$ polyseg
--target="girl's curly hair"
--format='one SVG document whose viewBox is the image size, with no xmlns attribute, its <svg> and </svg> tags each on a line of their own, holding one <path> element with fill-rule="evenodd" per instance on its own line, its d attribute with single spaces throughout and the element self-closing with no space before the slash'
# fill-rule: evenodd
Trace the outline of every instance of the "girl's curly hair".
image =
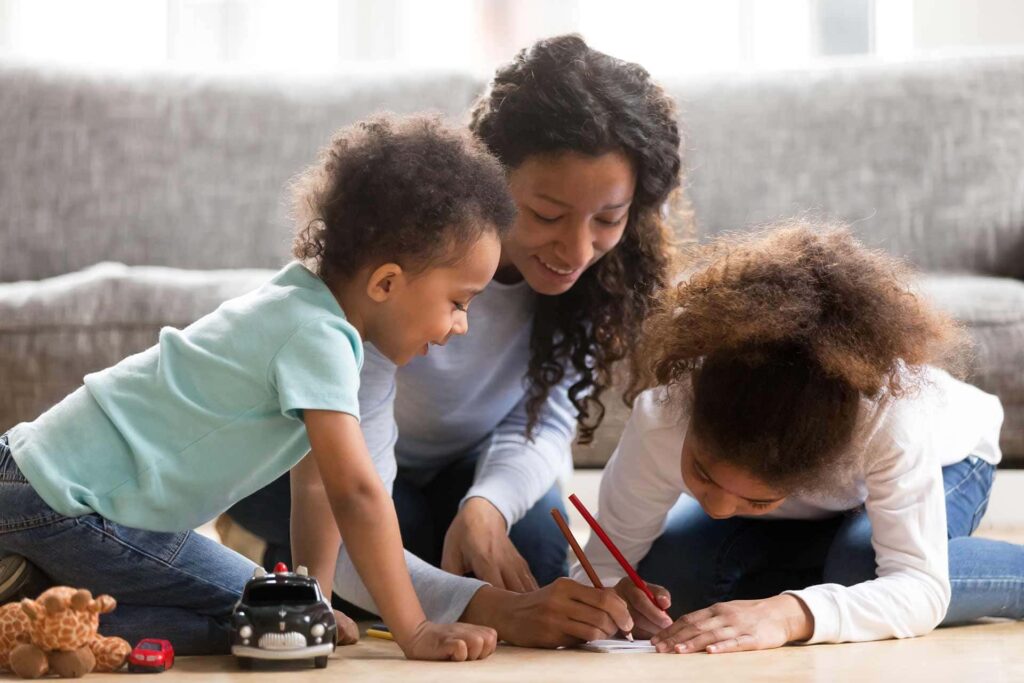
<svg viewBox="0 0 1024 683">
<path fill-rule="evenodd" d="M 311 267 L 328 284 L 351 277 L 363 267 L 376 261 L 394 261 L 415 273 L 429 266 L 446 265 L 462 257 L 467 246 L 489 231 L 502 238 L 515 219 L 516 210 L 502 166 L 472 134 L 445 125 L 437 115 L 397 117 L 385 113 L 340 130 L 322 151 L 319 160 L 294 181 L 292 191 L 296 230 L 292 246 L 293 255 Z"/>
<path fill-rule="evenodd" d="M 570 366 L 580 377 L 570 388 L 569 397 L 577 411 L 580 443 L 588 443 L 605 415 L 602 394 L 611 383 L 614 364 L 630 355 L 633 334 L 647 314 L 653 294 L 667 284 L 672 248 L 671 232 L 662 215 L 662 208 L 681 180 L 680 135 L 674 103 L 641 66 L 622 61 L 592 49 L 578 35 L 565 35 L 539 41 L 498 70 L 488 92 L 478 100 L 472 112 L 471 129 L 508 168 L 515 168 L 530 156 L 574 152 L 594 156 L 610 152 L 624 152 L 636 170 L 636 188 L 622 241 L 584 273 L 569 291 L 558 296 L 539 296 L 530 343 L 531 355 L 527 371 L 529 434 L 535 425 L 552 387 L 562 381 Z"/>
<path fill-rule="evenodd" d="M 774 484 L 790 489 L 821 485 L 848 454 L 862 398 L 878 400 L 903 396 L 919 388 L 921 367 L 930 364 L 961 370 L 966 338 L 960 326 L 918 297 L 909 286 L 910 270 L 894 257 L 863 247 L 846 229 L 796 220 L 750 233 L 725 236 L 690 253 L 691 276 L 663 292 L 643 331 L 638 351 L 647 361 L 626 392 L 629 402 L 650 386 L 677 387 L 691 404 L 691 427 L 710 452 Z"/>
</svg>

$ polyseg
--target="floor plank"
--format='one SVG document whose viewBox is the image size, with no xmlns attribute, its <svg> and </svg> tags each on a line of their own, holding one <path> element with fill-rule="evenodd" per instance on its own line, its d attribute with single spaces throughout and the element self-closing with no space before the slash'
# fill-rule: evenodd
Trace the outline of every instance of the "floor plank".
<svg viewBox="0 0 1024 683">
<path fill-rule="evenodd" d="M 724 655 L 605 655 L 575 651 L 548 651 L 501 646 L 495 655 L 484 661 L 460 664 L 406 661 L 392 642 L 364 638 L 359 644 L 339 649 L 325 670 L 314 670 L 307 663 L 265 665 L 252 672 L 241 672 L 231 657 L 180 658 L 172 670 L 159 676 L 159 683 L 200 680 L 211 683 L 293 680 L 394 683 L 424 682 L 449 683 L 557 681 L 561 683 L 622 683 L 666 680 L 685 681 L 741 681 L 746 680 L 790 682 L 875 681 L 885 680 L 938 682 L 983 680 L 994 683 L 1024 680 L 1024 624 L 997 622 L 938 630 L 926 637 L 902 641 L 783 648 L 770 651 Z M 120 674 L 93 675 L 89 681 L 124 681 Z"/>
</svg>

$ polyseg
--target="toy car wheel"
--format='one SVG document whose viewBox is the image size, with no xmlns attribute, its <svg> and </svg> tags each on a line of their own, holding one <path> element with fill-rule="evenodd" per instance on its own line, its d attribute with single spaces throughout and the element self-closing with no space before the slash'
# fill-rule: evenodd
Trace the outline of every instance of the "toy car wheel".
<svg viewBox="0 0 1024 683">
<path fill-rule="evenodd" d="M 322 669 L 327 667 L 328 661 L 328 656 L 319 656 L 314 658 L 314 664 L 316 668 Z"/>
<path fill-rule="evenodd" d="M 143 673 L 148 670 L 143 667 L 138 666 L 132 663 L 128 663 L 128 671 L 131 673 Z"/>
<path fill-rule="evenodd" d="M 240 657 L 236 657 L 238 664 L 239 668 L 245 670 L 249 670 L 253 668 L 253 663 L 252 658 L 248 657 Z"/>
</svg>

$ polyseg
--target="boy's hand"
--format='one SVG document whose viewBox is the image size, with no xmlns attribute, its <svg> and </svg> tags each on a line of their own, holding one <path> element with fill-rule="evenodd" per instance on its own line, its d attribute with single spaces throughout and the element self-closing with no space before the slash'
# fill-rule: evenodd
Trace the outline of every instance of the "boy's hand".
<svg viewBox="0 0 1024 683">
<path fill-rule="evenodd" d="M 650 639 L 659 652 L 686 653 L 704 651 L 715 654 L 729 652 L 777 648 L 789 642 L 810 639 L 814 626 L 813 617 L 803 602 L 793 595 L 785 594 L 762 600 L 740 600 L 721 603 L 683 616 L 670 626 Z"/>
<path fill-rule="evenodd" d="M 642 591 L 627 577 L 624 577 L 615 585 L 614 590 L 627 604 L 635 625 L 633 635 L 646 638 L 672 625 L 672 621 L 665 611 L 671 604 L 670 594 L 665 588 L 648 582 L 648 587 L 653 593 L 661 608 L 656 608 Z"/>
<path fill-rule="evenodd" d="M 495 586 L 516 592 L 526 592 L 538 589 L 538 585 L 526 562 L 508 537 L 505 518 L 488 500 L 478 497 L 468 499 L 454 519 L 446 534 L 443 547 L 441 569 L 460 576 L 471 572 L 479 579 Z"/>
<path fill-rule="evenodd" d="M 359 634 L 358 627 L 354 621 L 346 615 L 340 611 L 334 609 L 334 615 L 338 626 L 337 637 L 337 645 L 350 645 L 359 641 Z"/>
<path fill-rule="evenodd" d="M 497 632 L 492 628 L 463 623 L 439 624 L 424 620 L 407 640 L 401 641 L 396 640 L 408 659 L 419 660 L 444 660 L 457 661 L 478 660 L 489 656 L 494 652 L 497 642 Z"/>
</svg>

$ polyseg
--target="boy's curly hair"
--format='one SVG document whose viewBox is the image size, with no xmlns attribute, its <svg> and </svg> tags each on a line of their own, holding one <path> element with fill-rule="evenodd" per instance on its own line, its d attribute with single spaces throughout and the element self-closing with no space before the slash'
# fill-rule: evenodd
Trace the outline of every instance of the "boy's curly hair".
<svg viewBox="0 0 1024 683">
<path fill-rule="evenodd" d="M 568 369 L 580 375 L 568 394 L 578 413 L 579 442 L 588 443 L 605 415 L 602 393 L 612 382 L 612 366 L 629 355 L 633 335 L 647 314 L 652 294 L 666 285 L 672 250 L 671 232 L 662 214 L 663 205 L 680 183 L 680 135 L 674 103 L 641 66 L 610 57 L 589 47 L 579 35 L 564 35 L 540 41 L 518 53 L 512 62 L 498 69 L 488 91 L 478 100 L 472 112 L 471 128 L 508 168 L 515 168 L 530 156 L 574 152 L 594 156 L 610 152 L 624 152 L 636 169 L 636 189 L 621 243 L 584 272 L 569 291 L 557 296 L 539 296 L 531 338 L 531 355 L 528 367 L 528 433 L 532 432 L 551 389 L 562 381 Z"/>
<path fill-rule="evenodd" d="M 318 162 L 293 181 L 293 207 L 296 229 L 292 247 L 293 255 L 311 267 L 329 286 L 351 277 L 368 264 L 393 261 L 413 272 L 457 261 L 471 243 L 489 231 L 502 238 L 514 220 L 516 211 L 501 164 L 471 134 L 445 126 L 437 115 L 421 115 L 399 118 L 389 115 L 380 115 L 340 130 L 322 151 Z"/>
<path fill-rule="evenodd" d="M 724 236 L 711 244 L 692 250 L 690 277 L 662 293 L 656 309 L 645 324 L 638 352 L 648 361 L 632 381 L 626 397 L 631 401 L 643 390 L 656 385 L 681 388 L 691 407 L 691 427 L 712 455 L 732 463 L 785 490 L 821 486 L 842 467 L 842 458 L 848 456 L 862 398 L 878 400 L 901 397 L 919 388 L 921 367 L 934 363 L 958 371 L 962 366 L 966 338 L 960 326 L 922 300 L 909 286 L 910 270 L 894 257 L 863 247 L 846 229 L 796 220 L 750 233 Z"/>
</svg>

